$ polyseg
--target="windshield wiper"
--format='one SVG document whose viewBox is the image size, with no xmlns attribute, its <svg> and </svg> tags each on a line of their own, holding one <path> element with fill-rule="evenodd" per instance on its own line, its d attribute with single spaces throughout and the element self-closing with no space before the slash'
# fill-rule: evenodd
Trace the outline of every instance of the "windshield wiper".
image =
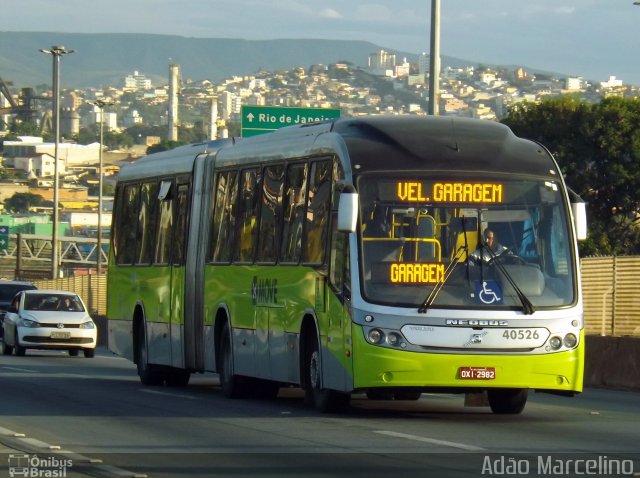
<svg viewBox="0 0 640 478">
<path fill-rule="evenodd" d="M 500 261 L 499 255 L 494 253 L 484 242 L 481 242 L 483 249 L 487 250 L 491 258 L 492 263 L 496 265 L 496 266 L 508 281 L 514 290 L 518 298 L 522 304 L 523 311 L 525 315 L 530 315 L 534 313 L 535 309 L 533 305 L 527 297 L 517 285 L 515 281 Z"/>
<path fill-rule="evenodd" d="M 436 284 L 422 304 L 418 309 L 418 313 L 426 313 L 435 300 L 440 291 L 459 263 L 463 253 L 468 252 L 468 248 L 466 244 L 460 246 L 451 262 L 447 267 L 444 272 L 442 280 L 436 283 Z"/>
</svg>

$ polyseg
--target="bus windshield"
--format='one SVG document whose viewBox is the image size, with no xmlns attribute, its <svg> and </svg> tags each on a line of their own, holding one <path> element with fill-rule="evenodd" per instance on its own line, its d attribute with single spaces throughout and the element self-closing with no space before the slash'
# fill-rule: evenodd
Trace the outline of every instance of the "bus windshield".
<svg viewBox="0 0 640 478">
<path fill-rule="evenodd" d="M 569 232 L 569 220 L 560 182 L 544 180 L 483 179 L 478 177 L 378 177 L 362 175 L 357 182 L 360 199 L 361 232 L 360 239 L 362 293 L 366 301 L 379 304 L 401 306 L 421 306 L 434 288 L 439 289 L 430 300 L 431 307 L 486 308 L 522 308 L 525 301 L 537 308 L 571 305 L 576 299 L 572 244 Z"/>
</svg>

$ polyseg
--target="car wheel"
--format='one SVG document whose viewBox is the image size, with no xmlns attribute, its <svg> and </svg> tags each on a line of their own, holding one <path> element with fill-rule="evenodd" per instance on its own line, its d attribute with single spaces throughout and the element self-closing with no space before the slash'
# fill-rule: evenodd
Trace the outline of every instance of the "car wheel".
<svg viewBox="0 0 640 478">
<path fill-rule="evenodd" d="M 17 356 L 25 356 L 26 354 L 26 348 L 21 346 L 18 344 L 16 344 L 15 348 L 15 352 Z"/>
<path fill-rule="evenodd" d="M 68 352 L 69 356 L 74 357 L 78 356 L 79 352 L 77 349 L 69 349 Z"/>
<path fill-rule="evenodd" d="M 2 354 L 7 356 L 12 354 L 13 352 L 13 347 L 8 345 L 2 339 Z"/>
<path fill-rule="evenodd" d="M 85 359 L 86 358 L 93 358 L 95 355 L 95 349 L 84 349 L 83 351 Z"/>
</svg>

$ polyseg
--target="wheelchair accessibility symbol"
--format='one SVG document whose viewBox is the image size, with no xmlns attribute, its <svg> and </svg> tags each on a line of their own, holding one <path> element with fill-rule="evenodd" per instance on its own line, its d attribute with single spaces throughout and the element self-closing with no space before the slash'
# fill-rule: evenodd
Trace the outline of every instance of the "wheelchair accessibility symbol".
<svg viewBox="0 0 640 478">
<path fill-rule="evenodd" d="M 489 305 L 496 304 L 502 304 L 503 302 L 502 290 L 499 282 L 492 280 L 488 280 L 479 282 L 481 281 L 476 282 L 476 295 L 481 303 Z"/>
</svg>

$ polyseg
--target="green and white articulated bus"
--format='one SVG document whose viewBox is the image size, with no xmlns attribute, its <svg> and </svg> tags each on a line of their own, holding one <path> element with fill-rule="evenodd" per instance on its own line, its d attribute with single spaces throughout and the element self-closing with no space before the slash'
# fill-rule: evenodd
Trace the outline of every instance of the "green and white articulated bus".
<svg viewBox="0 0 640 478">
<path fill-rule="evenodd" d="M 191 372 L 218 372 L 225 396 L 275 396 L 282 386 L 300 386 L 308 399 L 324 412 L 346 406 L 352 393 L 364 393 L 372 399 L 416 400 L 422 392 L 469 393 L 485 391 L 494 413 L 521 413 L 530 390 L 573 395 L 583 387 L 584 334 L 577 240 L 587 234 L 584 204 L 571 200 L 556 161 L 542 145 L 516 137 L 506 126 L 490 121 L 414 116 L 370 116 L 297 126 L 245 139 L 226 139 L 150 155 L 121 170 L 117 187 L 108 275 L 108 321 L 110 350 L 135 362 L 143 384 L 187 385 Z M 497 248 L 482 240 L 488 230 L 502 244 Z"/>
</svg>

